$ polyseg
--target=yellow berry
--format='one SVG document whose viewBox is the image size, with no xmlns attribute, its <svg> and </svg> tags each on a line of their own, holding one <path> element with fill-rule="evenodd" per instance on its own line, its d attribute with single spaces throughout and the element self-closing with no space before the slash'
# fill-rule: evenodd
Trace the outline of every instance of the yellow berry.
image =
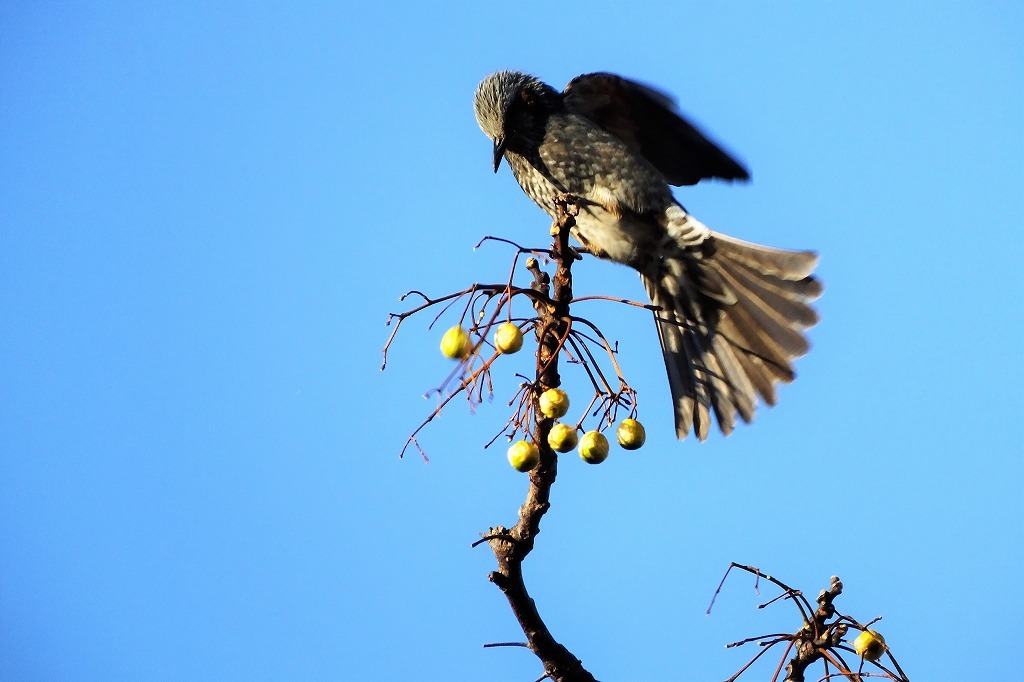
<svg viewBox="0 0 1024 682">
<path fill-rule="evenodd" d="M 540 410 L 545 416 L 553 418 L 560 418 L 568 412 L 569 406 L 569 398 L 563 389 L 553 388 L 542 393 L 539 399 L 539 404 Z"/>
<path fill-rule="evenodd" d="M 513 468 L 521 472 L 527 472 L 533 469 L 539 463 L 539 449 L 537 445 L 533 443 L 525 441 L 519 441 L 512 444 L 507 453 L 508 459 Z"/>
<path fill-rule="evenodd" d="M 640 448 L 645 442 L 646 435 L 645 429 L 641 423 L 635 419 L 627 418 L 621 422 L 617 429 L 616 433 L 618 442 L 620 446 L 627 450 L 635 450 Z"/>
<path fill-rule="evenodd" d="M 575 428 L 566 424 L 561 423 L 557 423 L 551 427 L 548 437 L 548 443 L 552 449 L 558 452 L 563 453 L 569 452 L 577 446 L 578 440 L 578 435 Z"/>
<path fill-rule="evenodd" d="M 609 443 L 606 437 L 601 433 L 597 431 L 591 431 L 584 434 L 579 443 L 579 452 L 582 459 L 589 464 L 598 464 L 602 462 L 607 458 L 609 451 Z"/>
<path fill-rule="evenodd" d="M 518 326 L 510 322 L 500 324 L 494 335 L 494 344 L 497 350 L 503 354 L 512 354 L 517 352 L 523 347 L 523 336 Z"/>
<path fill-rule="evenodd" d="M 459 325 L 456 325 L 446 331 L 441 340 L 440 347 L 442 354 L 451 359 L 462 359 L 466 357 L 472 349 L 472 342 L 468 332 Z"/>
<path fill-rule="evenodd" d="M 865 660 L 873 662 L 879 660 L 886 650 L 884 637 L 876 631 L 872 630 L 865 630 L 860 633 L 854 641 L 853 645 L 856 652 L 859 655 Z"/>
</svg>

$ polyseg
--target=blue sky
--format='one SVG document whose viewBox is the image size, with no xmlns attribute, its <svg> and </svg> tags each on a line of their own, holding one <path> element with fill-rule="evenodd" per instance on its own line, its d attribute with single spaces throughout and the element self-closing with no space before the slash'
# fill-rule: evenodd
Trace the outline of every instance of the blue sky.
<svg viewBox="0 0 1024 682">
<path fill-rule="evenodd" d="M 680 189 L 678 198 L 707 225 L 748 240 L 820 251 L 825 289 L 811 351 L 776 406 L 727 438 L 676 443 L 653 323 L 641 312 L 592 302 L 584 311 L 618 342 L 649 433 L 646 448 L 591 468 L 568 454 L 525 576 L 552 631 L 602 680 L 725 679 L 747 660 L 726 642 L 799 626 L 785 605 L 757 612 L 751 581 L 734 575 L 709 618 L 703 612 L 729 560 L 755 565 L 814 595 L 837 573 L 847 585 L 839 609 L 879 627 L 913 680 L 1003 679 L 1020 662 L 1012 647 L 991 645 L 1017 629 L 1022 553 L 1022 226 L 1024 207 L 1024 14 L 1019 4 L 931 1 L 846 3 L 516 3 L 347 5 L 338 3 L 4 3 L 0 8 L 0 613 L 0 675 L 4 680 L 537 679 L 542 669 L 523 649 L 482 649 L 482 643 L 522 639 L 502 595 L 485 580 L 494 558 L 471 544 L 488 526 L 513 523 L 527 480 L 506 465 L 503 446 L 481 449 L 503 422 L 526 352 L 498 367 L 494 401 L 474 413 L 457 401 L 421 435 L 431 463 L 396 453 L 433 404 L 420 397 L 450 372 L 426 317 L 410 319 L 379 372 L 386 317 L 411 287 L 437 295 L 505 276 L 512 253 L 497 245 L 471 250 L 485 233 L 543 247 L 548 221 L 520 192 L 507 169 L 491 174 L 490 147 L 472 117 L 472 93 L 480 78 L 501 67 L 529 71 L 560 87 L 578 73 L 607 69 L 657 85 L 752 169 L 753 183 Z M 643 297 L 632 271 L 590 260 L 576 269 L 577 292 Z M 742 678 L 769 680 L 777 658 Z"/>
</svg>

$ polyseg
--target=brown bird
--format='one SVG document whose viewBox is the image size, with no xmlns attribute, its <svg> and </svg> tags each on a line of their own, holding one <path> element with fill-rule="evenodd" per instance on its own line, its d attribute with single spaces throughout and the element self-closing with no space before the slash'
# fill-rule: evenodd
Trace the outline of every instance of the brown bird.
<svg viewBox="0 0 1024 682">
<path fill-rule="evenodd" d="M 677 112 L 671 98 L 649 87 L 605 72 L 577 76 L 561 93 L 530 75 L 502 70 L 483 79 L 475 94 L 475 114 L 482 131 L 492 140 L 495 173 L 504 157 L 525 193 L 553 218 L 556 211 L 553 198 L 566 193 L 577 197 L 582 205 L 573 234 L 591 254 L 636 268 L 657 311 L 655 317 L 674 403 L 677 437 L 684 438 L 692 427 L 701 441 L 708 436 L 711 410 L 726 436 L 734 429 L 737 413 L 746 423 L 753 420 L 758 395 L 768 405 L 776 404 L 776 383 L 793 381 L 792 361 L 810 350 L 803 331 L 817 322 L 818 316 L 809 305 L 823 290 L 812 274 L 818 260 L 814 252 L 782 250 L 750 243 L 713 231 L 687 213 L 673 195 L 669 185 L 692 185 L 703 179 L 748 180 L 749 173 Z"/>
</svg>

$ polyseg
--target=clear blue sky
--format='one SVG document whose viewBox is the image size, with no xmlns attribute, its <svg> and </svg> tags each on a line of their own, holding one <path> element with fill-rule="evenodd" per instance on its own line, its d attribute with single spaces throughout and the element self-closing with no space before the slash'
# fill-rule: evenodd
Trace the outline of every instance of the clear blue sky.
<svg viewBox="0 0 1024 682">
<path fill-rule="evenodd" d="M 0 676 L 4 680 L 534 680 L 542 671 L 528 651 L 480 646 L 522 637 L 502 596 L 485 578 L 494 558 L 470 543 L 491 525 L 513 524 L 527 481 L 505 463 L 504 447 L 481 448 L 502 423 L 526 353 L 499 367 L 494 403 L 475 412 L 456 402 L 421 437 L 431 463 L 396 454 L 432 404 L 420 397 L 450 371 L 424 316 L 402 329 L 386 373 L 379 372 L 386 316 L 410 287 L 438 294 L 505 275 L 511 254 L 498 245 L 471 251 L 485 233 L 544 246 L 548 221 L 519 191 L 506 167 L 492 174 L 490 147 L 472 117 L 472 92 L 483 75 L 502 67 L 529 71 L 560 87 L 582 71 L 611 70 L 658 85 L 752 169 L 753 183 L 684 189 L 677 195 L 704 223 L 745 239 L 821 251 L 826 292 L 800 376 L 753 425 L 702 444 L 675 441 L 654 326 L 642 312 L 591 303 L 584 311 L 618 341 L 650 435 L 646 448 L 593 468 L 567 456 L 526 579 L 554 633 L 602 680 L 724 680 L 753 653 L 722 648 L 728 641 L 799 626 L 787 605 L 758 612 L 750 580 L 733 578 L 710 618 L 703 611 L 729 560 L 756 565 L 814 595 L 837 573 L 848 587 L 839 608 L 864 621 L 874 617 L 913 680 L 1007 679 L 1020 664 L 1012 639 L 1022 610 L 1022 216 L 1024 212 L 1024 12 L 1018 3 L 929 2 L 384 4 L 4 2 L 0 7 Z M 641 298 L 634 273 L 592 260 L 576 269 L 578 291 Z M 747 676 L 768 680 L 775 659 Z"/>
</svg>

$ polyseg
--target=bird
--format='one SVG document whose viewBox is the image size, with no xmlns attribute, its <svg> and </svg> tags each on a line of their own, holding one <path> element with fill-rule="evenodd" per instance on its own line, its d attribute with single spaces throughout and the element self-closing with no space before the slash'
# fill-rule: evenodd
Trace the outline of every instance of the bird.
<svg viewBox="0 0 1024 682">
<path fill-rule="evenodd" d="M 558 216 L 554 198 L 570 194 L 580 208 L 571 234 L 589 254 L 636 269 L 652 304 L 673 402 L 676 436 L 682 440 L 693 430 L 700 442 L 708 438 L 713 413 L 721 432 L 728 437 L 739 420 L 752 423 L 759 400 L 770 407 L 777 403 L 776 385 L 794 381 L 793 361 L 810 350 L 805 332 L 820 319 L 811 303 L 822 294 L 822 283 L 813 274 L 819 259 L 814 251 L 780 249 L 749 242 L 712 230 L 689 213 L 674 196 L 671 186 L 689 186 L 703 180 L 747 181 L 751 174 L 680 113 L 671 97 L 648 85 L 605 72 L 579 75 L 560 92 L 537 78 L 511 69 L 488 74 L 475 89 L 474 106 L 478 126 L 493 143 L 493 169 L 496 174 L 504 158 L 525 194 L 554 219 Z"/>
</svg>

